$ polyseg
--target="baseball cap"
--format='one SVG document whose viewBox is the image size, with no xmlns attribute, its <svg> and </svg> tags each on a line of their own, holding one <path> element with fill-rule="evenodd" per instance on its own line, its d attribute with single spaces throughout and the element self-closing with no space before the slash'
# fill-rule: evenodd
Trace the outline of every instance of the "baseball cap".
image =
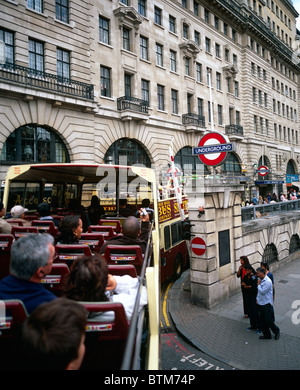
<svg viewBox="0 0 300 390">
<path fill-rule="evenodd" d="M 14 217 L 19 217 L 24 213 L 28 211 L 28 209 L 23 207 L 24 206 L 16 205 L 18 206 L 14 206 L 11 210 L 11 216 Z"/>
</svg>

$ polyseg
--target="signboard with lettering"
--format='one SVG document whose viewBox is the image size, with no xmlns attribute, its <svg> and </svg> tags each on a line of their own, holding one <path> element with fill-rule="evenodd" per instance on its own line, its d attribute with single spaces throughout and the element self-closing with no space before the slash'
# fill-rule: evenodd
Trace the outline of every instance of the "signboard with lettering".
<svg viewBox="0 0 300 390">
<path fill-rule="evenodd" d="M 203 164 L 210 166 L 214 166 L 221 165 L 225 161 L 228 152 L 234 151 L 233 143 L 228 143 L 224 136 L 219 133 L 215 132 L 211 132 L 203 136 L 199 142 L 198 147 L 193 147 L 193 155 L 198 155 Z"/>
<path fill-rule="evenodd" d="M 180 217 L 180 213 L 177 200 L 176 198 L 170 198 L 172 199 L 162 200 L 158 202 L 159 223 L 165 222 L 172 219 Z M 188 199 L 185 197 L 182 198 L 183 207 L 185 214 L 188 214 Z"/>
</svg>

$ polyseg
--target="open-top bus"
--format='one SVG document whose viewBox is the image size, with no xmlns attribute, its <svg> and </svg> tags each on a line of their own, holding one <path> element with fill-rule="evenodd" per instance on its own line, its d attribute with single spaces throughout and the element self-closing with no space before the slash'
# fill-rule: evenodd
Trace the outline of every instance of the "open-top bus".
<svg viewBox="0 0 300 390">
<path fill-rule="evenodd" d="M 9 212 L 12 207 L 19 204 L 27 208 L 29 215 L 34 213 L 39 202 L 49 202 L 55 214 L 63 215 L 67 210 L 71 199 L 78 199 L 83 206 L 89 206 L 92 195 L 96 194 L 106 209 L 106 217 L 110 220 L 119 220 L 121 225 L 125 218 L 119 215 L 119 199 L 126 198 L 131 206 L 138 210 L 143 199 L 148 198 L 153 206 L 154 216 L 148 241 L 153 245 L 153 252 L 150 257 L 146 249 L 142 270 L 140 276 L 140 290 L 145 283 L 148 291 L 148 304 L 141 320 L 141 313 L 138 309 L 139 292 L 136 305 L 129 327 L 126 347 L 121 368 L 126 369 L 159 369 L 160 363 L 159 341 L 160 313 L 160 255 L 157 189 L 154 171 L 145 167 L 135 166 L 121 166 L 90 164 L 35 164 L 13 166 L 9 168 L 6 177 L 3 200 L 4 206 Z M 141 331 L 141 322 L 146 327 L 146 331 Z M 143 360 L 139 358 L 143 347 Z M 104 327 L 100 324 L 98 328 L 103 332 Z M 147 334 L 146 342 L 142 339 Z M 96 328 L 92 326 L 89 330 Z"/>
</svg>

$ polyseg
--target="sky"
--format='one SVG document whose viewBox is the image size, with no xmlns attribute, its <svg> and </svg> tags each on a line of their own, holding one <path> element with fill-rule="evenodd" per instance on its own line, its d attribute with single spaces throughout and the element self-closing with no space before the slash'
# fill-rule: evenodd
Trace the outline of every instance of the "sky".
<svg viewBox="0 0 300 390">
<path fill-rule="evenodd" d="M 299 14 L 300 15 L 300 0 L 292 0 L 294 8 L 296 9 Z M 297 28 L 299 31 L 300 29 L 300 16 L 299 16 L 296 20 Z"/>
</svg>

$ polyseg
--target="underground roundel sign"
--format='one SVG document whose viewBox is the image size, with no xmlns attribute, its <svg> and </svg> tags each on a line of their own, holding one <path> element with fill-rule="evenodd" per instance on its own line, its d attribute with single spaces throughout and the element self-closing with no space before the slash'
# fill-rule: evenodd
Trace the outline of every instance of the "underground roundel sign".
<svg viewBox="0 0 300 390">
<path fill-rule="evenodd" d="M 225 160 L 227 156 L 227 152 L 232 150 L 232 144 L 228 144 L 225 138 L 219 133 L 215 132 L 211 132 L 203 136 L 199 142 L 197 150 L 200 151 L 199 155 L 199 159 L 206 165 L 213 166 L 221 165 Z"/>
</svg>

